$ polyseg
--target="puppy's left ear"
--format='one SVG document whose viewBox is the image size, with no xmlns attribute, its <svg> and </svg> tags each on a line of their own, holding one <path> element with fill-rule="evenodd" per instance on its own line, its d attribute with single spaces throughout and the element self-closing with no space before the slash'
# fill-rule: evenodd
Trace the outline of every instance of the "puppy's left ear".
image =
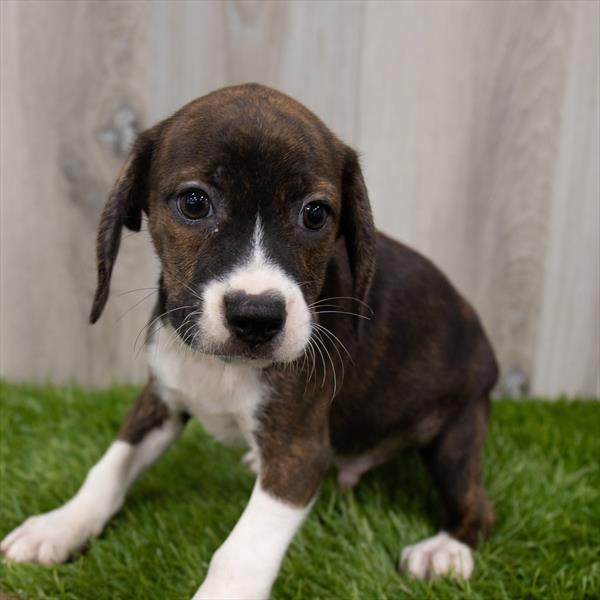
<svg viewBox="0 0 600 600">
<path fill-rule="evenodd" d="M 357 153 L 349 147 L 344 147 L 344 162 L 342 180 L 342 214 L 340 230 L 345 240 L 349 263 L 354 283 L 354 296 L 363 302 L 368 303 L 368 296 L 375 270 L 376 256 L 376 232 L 369 200 Z M 355 311 L 361 314 L 365 312 L 363 304 Z"/>
<path fill-rule="evenodd" d="M 120 245 L 122 227 L 124 226 L 133 231 L 139 231 L 142 223 L 142 211 L 148 210 L 148 179 L 155 137 L 153 128 L 140 134 L 136 140 L 130 153 L 110 193 L 102 214 L 98 231 L 96 248 L 98 281 L 90 315 L 90 323 L 95 323 L 102 313 L 108 297 L 112 271 Z"/>
</svg>

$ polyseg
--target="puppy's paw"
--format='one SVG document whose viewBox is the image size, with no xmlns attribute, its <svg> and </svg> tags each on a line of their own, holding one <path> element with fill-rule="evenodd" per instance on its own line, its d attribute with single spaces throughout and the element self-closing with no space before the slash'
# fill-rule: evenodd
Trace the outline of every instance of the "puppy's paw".
<svg viewBox="0 0 600 600">
<path fill-rule="evenodd" d="M 258 450 L 254 449 L 251 449 L 244 454 L 241 461 L 252 473 L 258 475 L 260 468 L 260 458 Z"/>
<path fill-rule="evenodd" d="M 448 576 L 466 580 L 471 576 L 474 565 L 471 548 L 442 531 L 436 535 L 403 549 L 401 553 L 400 570 L 417 578 L 422 579 L 431 578 L 437 576 Z"/>
<path fill-rule="evenodd" d="M 97 533 L 100 527 L 92 521 L 81 519 L 81 515 L 70 507 L 66 506 L 47 513 L 31 517 L 5 537 L 0 546 L 0 551 L 10 560 L 16 562 L 33 562 L 48 565 L 64 562 L 75 552 L 83 548 L 89 538 Z"/>
<path fill-rule="evenodd" d="M 229 567 L 226 573 L 222 571 L 213 560 L 206 578 L 191 600 L 269 600 L 270 594 L 270 588 L 261 580 L 260 572 L 252 573 L 240 572 L 240 565 Z"/>
<path fill-rule="evenodd" d="M 261 585 L 256 579 L 250 578 L 246 580 L 242 579 L 237 579 L 234 575 L 227 578 L 216 578 L 208 577 L 193 596 L 192 600 L 269 600 L 270 596 L 269 588 Z"/>
</svg>

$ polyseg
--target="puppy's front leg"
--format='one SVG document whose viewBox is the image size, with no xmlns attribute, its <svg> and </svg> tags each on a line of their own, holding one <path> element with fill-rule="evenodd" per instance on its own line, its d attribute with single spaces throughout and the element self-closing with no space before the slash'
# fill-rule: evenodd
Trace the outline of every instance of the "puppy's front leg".
<svg viewBox="0 0 600 600">
<path fill-rule="evenodd" d="M 35 562 L 50 564 L 62 562 L 85 545 L 89 538 L 100 533 L 110 518 L 120 509 L 128 489 L 133 482 L 170 444 L 183 428 L 182 415 L 171 413 L 162 401 L 158 392 L 151 381 L 137 399 L 124 422 L 117 439 L 111 445 L 100 460 L 89 472 L 77 494 L 61 507 L 46 513 L 31 517 L 8 535 L 2 542 L 0 549 L 8 559 L 18 562 Z"/>
<path fill-rule="evenodd" d="M 259 479 L 257 479 L 249 502 L 241 517 L 226 540 L 213 556 L 206 579 L 194 596 L 194 600 L 248 599 L 257 600 L 264 600 L 269 597 L 270 590 L 288 546 L 309 510 L 309 506 L 294 506 L 264 490 Z"/>
<path fill-rule="evenodd" d="M 300 440 L 291 440 L 285 456 L 270 456 L 268 452 L 261 452 L 261 471 L 255 485 L 249 502 L 240 519 L 226 540 L 213 556 L 206 579 L 194 596 L 194 600 L 264 600 L 268 598 L 287 548 L 309 511 L 320 482 L 329 462 L 329 455 L 326 444 L 316 443 L 312 440 L 305 443 Z"/>
</svg>

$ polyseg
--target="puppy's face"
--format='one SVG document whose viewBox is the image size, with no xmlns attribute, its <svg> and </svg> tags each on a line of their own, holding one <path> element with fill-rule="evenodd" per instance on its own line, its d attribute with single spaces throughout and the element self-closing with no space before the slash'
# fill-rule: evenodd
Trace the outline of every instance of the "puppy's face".
<svg viewBox="0 0 600 600">
<path fill-rule="evenodd" d="M 106 206 L 98 239 L 99 283 L 91 319 L 96 320 L 106 299 L 108 280 L 118 245 L 118 231 L 122 224 L 136 230 L 142 211 L 146 212 L 149 229 L 162 265 L 161 286 L 165 315 L 183 342 L 196 350 L 232 360 L 239 359 L 263 363 L 291 361 L 302 355 L 312 332 L 311 304 L 318 298 L 337 239 L 344 235 L 359 294 L 364 295 L 372 274 L 372 256 L 357 256 L 372 251 L 373 228 L 368 201 L 355 153 L 345 146 L 307 109 L 286 96 L 260 86 L 240 86 L 219 91 L 192 102 L 169 119 L 140 136 Z"/>
</svg>

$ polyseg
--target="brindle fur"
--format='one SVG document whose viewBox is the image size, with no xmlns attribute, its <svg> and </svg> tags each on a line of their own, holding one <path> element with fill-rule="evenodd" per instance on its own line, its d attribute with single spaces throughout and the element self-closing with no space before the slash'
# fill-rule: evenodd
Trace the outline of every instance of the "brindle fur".
<svg viewBox="0 0 600 600">
<path fill-rule="evenodd" d="M 118 439 L 134 444 L 141 442 L 147 433 L 160 426 L 169 418 L 170 413 L 168 408 L 161 398 L 160 393 L 154 381 L 151 378 L 130 409 L 118 433 Z"/>
<path fill-rule="evenodd" d="M 139 137 L 106 205 L 98 238 L 98 286 L 91 315 L 92 322 L 99 318 L 107 298 L 110 275 L 117 253 L 122 225 L 137 230 L 144 212 L 162 267 L 158 312 L 176 309 L 165 317 L 177 329 L 192 309 L 178 308 L 199 303 L 190 290 L 199 288 L 217 274 L 224 273 L 240 259 L 237 249 L 248 248 L 259 206 L 270 257 L 301 285 L 307 303 L 330 297 L 355 297 L 333 301 L 342 309 L 371 319 L 324 313 L 313 317 L 344 342 L 354 362 L 325 341 L 340 378 L 344 366 L 345 378 L 335 397 L 331 367 L 325 372 L 317 359 L 316 373 L 300 361 L 296 368 L 274 366 L 262 371 L 274 393 L 268 404 L 262 407 L 257 435 L 261 457 L 263 488 L 292 503 L 305 506 L 314 496 L 333 455 L 352 456 L 371 450 L 387 440 L 403 439 L 418 446 L 444 505 L 444 526 L 451 534 L 472 545 L 488 531 L 494 516 L 481 484 L 480 459 L 489 410 L 489 394 L 498 376 L 493 350 L 474 311 L 433 264 L 413 250 L 375 231 L 367 194 L 356 153 L 338 140 L 317 117 L 289 97 L 261 86 L 247 85 L 224 89 L 194 101 Z M 222 217 L 219 228 L 200 223 L 192 228 L 177 221 L 169 204 L 182 181 L 201 181 L 216 200 Z M 294 224 L 301 200 L 312 194 L 327 197 L 333 208 L 333 224 L 320 235 L 302 239 Z M 128 417 L 120 435 L 135 442 L 164 417 L 157 394 L 150 384 Z M 186 342 L 195 334 L 191 323 L 182 336 Z"/>
<path fill-rule="evenodd" d="M 172 415 L 169 409 L 162 399 L 160 390 L 154 380 L 150 379 L 131 407 L 126 416 L 117 435 L 118 439 L 134 444 L 139 444 L 149 432 L 162 426 Z M 182 412 L 177 415 L 182 423 L 186 423 L 190 416 L 187 412 Z"/>
</svg>

